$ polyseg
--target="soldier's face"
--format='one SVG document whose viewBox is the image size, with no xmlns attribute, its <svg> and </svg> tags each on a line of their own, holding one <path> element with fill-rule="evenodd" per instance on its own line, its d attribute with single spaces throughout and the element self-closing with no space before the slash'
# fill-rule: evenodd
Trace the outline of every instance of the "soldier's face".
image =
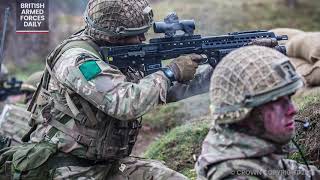
<svg viewBox="0 0 320 180">
<path fill-rule="evenodd" d="M 295 128 L 295 123 L 293 118 L 297 111 L 291 100 L 292 99 L 288 96 L 284 96 L 286 97 L 282 97 L 275 101 L 266 104 L 261 107 L 261 114 L 263 118 L 263 123 L 265 128 L 266 134 L 265 134 L 267 138 L 269 138 L 274 141 L 281 143 L 286 143 L 291 139 L 294 134 Z"/>
<path fill-rule="evenodd" d="M 144 41 L 146 40 L 145 35 L 143 34 L 140 35 L 127 37 L 125 37 L 120 39 L 114 40 L 115 41 L 111 43 L 115 43 L 121 45 L 129 45 L 140 44 Z"/>
</svg>

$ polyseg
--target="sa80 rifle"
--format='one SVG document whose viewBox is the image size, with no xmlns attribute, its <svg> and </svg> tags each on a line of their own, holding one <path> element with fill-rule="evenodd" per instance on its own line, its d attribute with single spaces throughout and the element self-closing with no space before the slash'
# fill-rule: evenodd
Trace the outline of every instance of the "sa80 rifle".
<svg viewBox="0 0 320 180">
<path fill-rule="evenodd" d="M 225 35 L 204 37 L 200 35 L 194 35 L 195 23 L 193 20 L 179 20 L 178 16 L 174 13 L 170 13 L 164 20 L 164 22 L 156 22 L 152 25 L 155 33 L 164 33 L 165 37 L 150 39 L 149 43 L 143 44 L 119 46 L 107 47 L 101 47 L 101 52 L 104 56 L 105 60 L 109 63 L 116 66 L 121 69 L 125 69 L 129 67 L 142 71 L 147 75 L 162 69 L 162 65 L 161 61 L 168 59 L 175 58 L 181 55 L 193 53 L 205 55 L 203 56 L 206 57 L 202 63 L 203 64 L 209 63 L 213 67 L 215 67 L 223 57 L 232 51 L 243 46 L 254 45 L 260 45 L 273 48 L 284 54 L 286 54 L 285 46 L 278 45 L 278 41 L 288 39 L 287 35 L 277 36 L 272 32 L 261 30 L 254 31 L 236 32 L 229 33 Z"/>
</svg>

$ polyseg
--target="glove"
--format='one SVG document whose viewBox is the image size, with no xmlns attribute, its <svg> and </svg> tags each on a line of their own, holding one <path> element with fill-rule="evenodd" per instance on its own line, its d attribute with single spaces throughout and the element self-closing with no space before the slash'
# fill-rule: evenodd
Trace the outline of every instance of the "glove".
<svg viewBox="0 0 320 180">
<path fill-rule="evenodd" d="M 181 56 L 175 59 L 167 66 L 173 73 L 176 81 L 181 82 L 183 82 L 188 81 L 193 79 L 196 72 L 197 67 L 198 69 L 198 63 L 204 58 L 200 55 L 196 54 L 189 54 L 191 55 L 187 55 Z"/>
</svg>

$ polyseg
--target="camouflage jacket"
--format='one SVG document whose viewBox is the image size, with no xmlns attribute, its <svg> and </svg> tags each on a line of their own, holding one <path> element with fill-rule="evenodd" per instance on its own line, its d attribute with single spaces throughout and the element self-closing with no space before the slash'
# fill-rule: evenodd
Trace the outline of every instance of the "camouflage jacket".
<svg viewBox="0 0 320 180">
<path fill-rule="evenodd" d="M 38 117 L 44 121 L 31 136 L 31 142 L 38 142 L 45 140 L 58 145 L 58 149 L 63 152 L 72 154 L 82 158 L 86 158 L 96 160 L 104 160 L 110 157 L 118 157 L 120 151 L 124 151 L 122 155 L 130 153 L 135 142 L 140 124 L 135 120 L 143 115 L 160 103 L 166 103 L 170 86 L 170 82 L 161 71 L 156 72 L 134 82 L 115 67 L 104 62 L 101 57 L 92 51 L 85 48 L 73 47 L 60 54 L 52 69 L 52 76 L 47 93 L 45 89 L 39 96 L 37 103 L 37 111 L 43 113 Z M 170 88 L 170 92 L 175 92 L 175 86 L 182 96 L 174 99 L 177 100 L 196 94 L 190 86 L 177 84 Z M 199 84 L 204 82 L 208 83 L 212 73 L 212 68 L 207 66 L 207 71 L 189 83 L 200 88 Z M 196 92 L 208 91 L 210 85 L 206 85 L 200 90 Z M 48 94 L 45 99 L 49 99 L 50 103 L 48 101 L 42 102 L 41 95 Z M 76 109 L 80 103 L 83 108 Z M 86 112 L 89 108 L 92 112 Z M 51 117 L 43 117 L 46 115 Z"/>
<path fill-rule="evenodd" d="M 285 155 L 282 150 L 282 147 L 277 146 L 274 144 L 262 139 L 242 133 L 236 132 L 229 129 L 222 129 L 218 128 L 216 129 L 211 129 L 204 142 L 203 141 L 202 152 L 196 164 L 196 168 L 199 180 L 209 179 L 212 180 L 226 179 L 257 180 L 261 179 L 268 180 L 282 180 L 286 179 L 297 180 L 304 180 L 311 179 L 311 173 L 312 175 L 312 179 L 320 179 L 320 172 L 315 166 L 310 166 L 310 172 L 306 165 L 300 164 L 293 160 L 284 159 Z"/>
<path fill-rule="evenodd" d="M 19 104 L 20 105 L 6 104 L 0 116 L 0 134 L 3 136 L 11 138 L 11 145 L 19 145 L 23 142 L 21 142 L 21 138 L 27 133 L 30 128 L 28 124 L 28 117 L 30 116 L 30 112 L 27 111 L 25 105 Z"/>
</svg>

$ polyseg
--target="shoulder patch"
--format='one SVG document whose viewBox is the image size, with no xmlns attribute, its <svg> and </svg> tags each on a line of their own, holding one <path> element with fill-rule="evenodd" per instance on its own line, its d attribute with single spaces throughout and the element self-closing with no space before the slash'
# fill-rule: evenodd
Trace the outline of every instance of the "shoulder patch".
<svg viewBox="0 0 320 180">
<path fill-rule="evenodd" d="M 87 61 L 83 63 L 79 66 L 79 69 L 87 81 L 89 81 L 95 77 L 99 74 L 101 73 L 101 69 L 96 62 L 97 61 Z"/>
</svg>

